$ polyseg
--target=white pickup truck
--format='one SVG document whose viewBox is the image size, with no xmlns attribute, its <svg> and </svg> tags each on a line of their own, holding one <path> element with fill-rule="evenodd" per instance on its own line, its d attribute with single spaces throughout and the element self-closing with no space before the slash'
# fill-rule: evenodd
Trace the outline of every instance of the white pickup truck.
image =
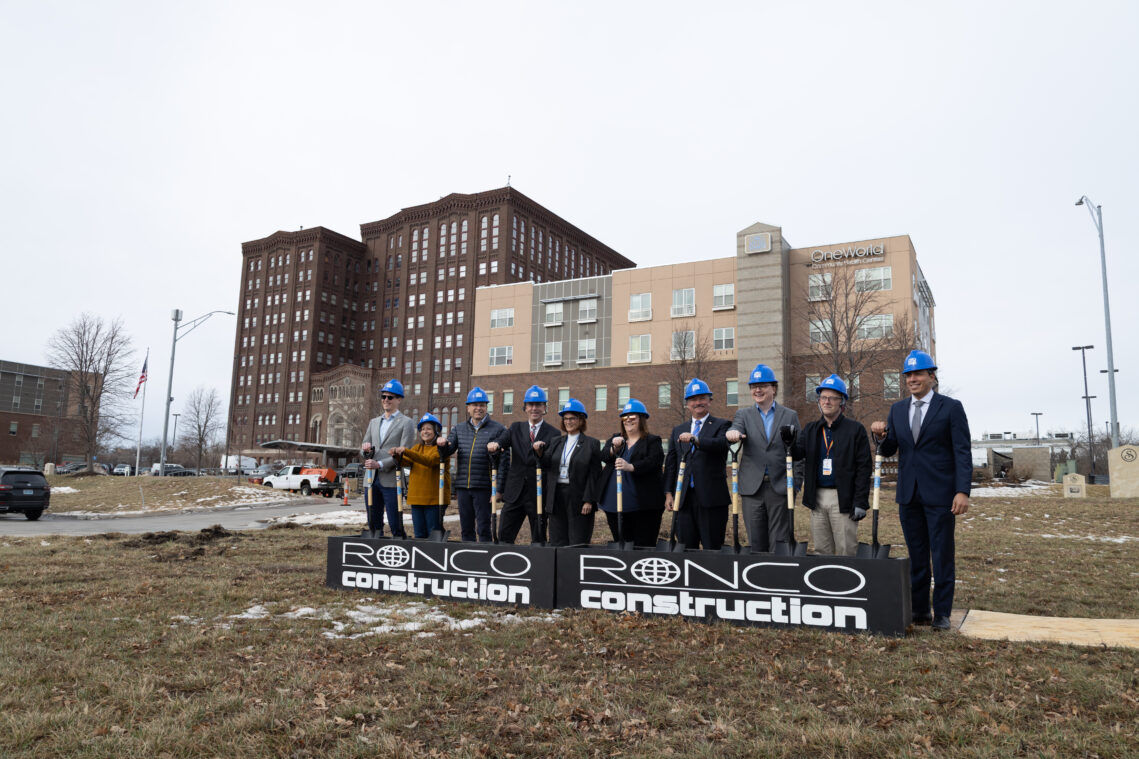
<svg viewBox="0 0 1139 759">
<path fill-rule="evenodd" d="M 292 465 L 283 468 L 263 480 L 262 484 L 267 487 L 296 491 L 306 496 L 316 492 L 326 496 L 332 495 L 338 488 L 335 476 L 334 470 L 296 465 Z M 331 472 L 333 480 L 326 479 Z"/>
</svg>

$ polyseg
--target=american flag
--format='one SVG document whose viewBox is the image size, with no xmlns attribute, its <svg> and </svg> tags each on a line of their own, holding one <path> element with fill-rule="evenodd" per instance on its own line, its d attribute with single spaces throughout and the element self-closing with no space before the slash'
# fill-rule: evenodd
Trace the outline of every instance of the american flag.
<svg viewBox="0 0 1139 759">
<path fill-rule="evenodd" d="M 148 356 L 144 361 L 144 363 L 133 398 L 137 398 L 139 392 L 143 385 L 147 380 L 147 372 Z"/>
</svg>

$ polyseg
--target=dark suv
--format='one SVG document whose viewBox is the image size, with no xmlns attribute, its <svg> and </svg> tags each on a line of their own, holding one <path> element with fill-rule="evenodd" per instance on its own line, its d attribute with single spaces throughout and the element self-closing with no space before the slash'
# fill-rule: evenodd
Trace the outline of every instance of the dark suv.
<svg viewBox="0 0 1139 759">
<path fill-rule="evenodd" d="M 38 520 L 49 506 L 50 496 L 50 489 L 44 476 L 40 471 L 30 468 L 0 467 L 0 512 L 22 512 L 29 521 Z"/>
</svg>

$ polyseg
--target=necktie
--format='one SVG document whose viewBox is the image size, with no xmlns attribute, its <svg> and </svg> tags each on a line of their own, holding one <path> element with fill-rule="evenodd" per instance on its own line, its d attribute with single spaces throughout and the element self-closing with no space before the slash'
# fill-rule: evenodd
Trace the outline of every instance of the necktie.
<svg viewBox="0 0 1139 759">
<path fill-rule="evenodd" d="M 917 400 L 914 403 L 915 408 L 911 422 L 911 430 L 913 439 L 916 445 L 919 437 L 922 419 L 922 407 L 925 401 Z"/>
<path fill-rule="evenodd" d="M 700 430 L 702 426 L 702 420 L 694 420 L 693 437 L 698 437 Z M 690 475 L 689 483 L 690 487 L 695 487 L 694 481 L 694 477 Z M 694 442 L 689 444 L 694 445 Z"/>
<path fill-rule="evenodd" d="M 536 427 L 532 425 L 530 428 L 530 440 L 532 443 L 535 439 L 536 433 Z"/>
</svg>

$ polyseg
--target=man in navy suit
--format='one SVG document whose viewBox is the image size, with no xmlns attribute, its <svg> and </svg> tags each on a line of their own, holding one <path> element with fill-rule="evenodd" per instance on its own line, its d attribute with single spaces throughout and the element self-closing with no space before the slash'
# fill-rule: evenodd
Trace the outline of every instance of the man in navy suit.
<svg viewBox="0 0 1139 759">
<path fill-rule="evenodd" d="M 970 436 L 966 415 L 960 401 L 936 393 L 936 365 L 929 354 L 914 349 L 905 360 L 902 372 L 911 397 L 894 403 L 889 412 L 888 422 L 874 421 L 871 432 L 882 441 L 881 452 L 884 456 L 899 453 L 897 492 L 900 519 L 911 563 L 912 612 L 914 624 L 931 624 L 937 630 L 949 630 L 955 582 L 955 517 L 966 513 L 969 507 L 972 467 Z M 932 618 L 930 610 L 931 557 L 933 575 Z"/>
<path fill-rule="evenodd" d="M 727 420 L 715 418 L 709 413 L 713 396 L 708 384 L 695 377 L 685 385 L 686 406 L 692 421 L 681 423 L 672 430 L 664 472 L 665 508 L 674 511 L 674 490 L 681 455 L 690 450 L 683 483 L 681 509 L 673 518 L 677 520 L 679 541 L 691 549 L 701 544 L 705 550 L 719 550 L 724 543 L 730 499 L 725 477 L 726 458 L 728 450 L 726 435 L 731 423 Z"/>
</svg>

